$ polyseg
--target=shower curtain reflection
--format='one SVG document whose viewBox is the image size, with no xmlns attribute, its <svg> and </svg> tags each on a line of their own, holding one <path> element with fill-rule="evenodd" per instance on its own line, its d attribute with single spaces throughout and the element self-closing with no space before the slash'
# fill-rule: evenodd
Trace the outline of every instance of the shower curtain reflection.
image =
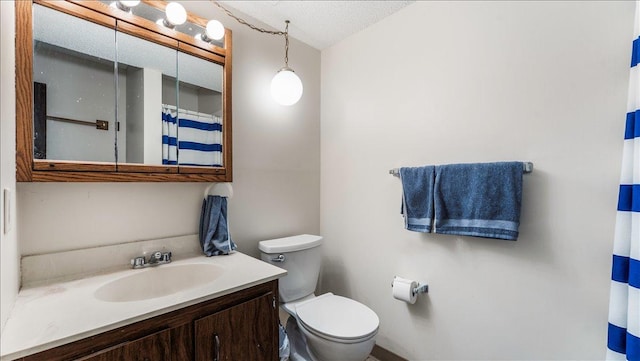
<svg viewBox="0 0 640 361">
<path fill-rule="evenodd" d="M 175 164 L 189 166 L 199 166 L 222 167 L 222 120 L 219 116 L 178 108 L 170 105 L 162 104 L 162 110 L 163 133 L 162 137 L 163 151 L 163 164 Z"/>
</svg>

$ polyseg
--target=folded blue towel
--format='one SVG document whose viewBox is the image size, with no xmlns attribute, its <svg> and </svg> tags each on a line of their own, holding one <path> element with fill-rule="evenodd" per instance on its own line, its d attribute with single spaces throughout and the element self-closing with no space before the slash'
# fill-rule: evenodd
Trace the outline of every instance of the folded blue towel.
<svg viewBox="0 0 640 361">
<path fill-rule="evenodd" d="M 227 201 L 226 197 L 209 195 L 203 200 L 199 231 L 199 238 L 202 249 L 206 256 L 213 256 L 227 254 L 236 249 L 237 247 L 230 237 L 228 228 L 227 217 Z"/>
<path fill-rule="evenodd" d="M 464 235 L 511 240 L 517 240 L 521 204 L 522 190 L 523 162 L 499 162 L 497 163 L 469 164 L 459 164 L 436 166 L 434 192 L 434 206 L 435 210 L 434 233 Z"/>
<path fill-rule="evenodd" d="M 431 232 L 433 216 L 433 197 L 435 166 L 425 166 L 423 167 L 406 167 L 400 168 L 400 176 L 403 188 L 402 203 L 402 211 L 405 221 L 405 228 L 408 230 L 427 233 Z"/>
</svg>

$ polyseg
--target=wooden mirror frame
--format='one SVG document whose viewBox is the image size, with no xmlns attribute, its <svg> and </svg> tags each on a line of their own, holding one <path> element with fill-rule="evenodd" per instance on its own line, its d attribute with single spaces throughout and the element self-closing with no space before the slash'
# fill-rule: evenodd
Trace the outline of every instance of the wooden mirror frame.
<svg viewBox="0 0 640 361">
<path fill-rule="evenodd" d="M 45 0 L 15 1 L 16 13 L 16 181 L 22 182 L 232 182 L 232 90 L 231 86 L 232 64 L 232 32 L 225 28 L 224 49 L 157 24 L 151 21 L 110 7 L 98 1 L 76 0 L 57 1 Z M 172 166 L 108 162 L 63 161 L 39 159 L 34 159 L 33 82 L 33 27 L 32 6 L 35 3 L 132 35 L 139 37 L 218 64 L 223 65 L 223 122 L 222 126 L 223 148 L 223 167 Z M 206 28 L 207 19 L 188 13 L 188 21 Z M 154 0 L 141 0 L 145 4 L 164 10 L 167 2 Z"/>
</svg>

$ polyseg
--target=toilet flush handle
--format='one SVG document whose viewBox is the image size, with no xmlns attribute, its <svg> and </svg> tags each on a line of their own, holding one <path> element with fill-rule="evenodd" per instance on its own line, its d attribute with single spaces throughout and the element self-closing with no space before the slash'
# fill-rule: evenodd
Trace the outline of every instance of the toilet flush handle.
<svg viewBox="0 0 640 361">
<path fill-rule="evenodd" d="M 285 256 L 282 254 L 280 254 L 276 257 L 271 259 L 272 262 L 284 262 L 285 260 Z"/>
</svg>

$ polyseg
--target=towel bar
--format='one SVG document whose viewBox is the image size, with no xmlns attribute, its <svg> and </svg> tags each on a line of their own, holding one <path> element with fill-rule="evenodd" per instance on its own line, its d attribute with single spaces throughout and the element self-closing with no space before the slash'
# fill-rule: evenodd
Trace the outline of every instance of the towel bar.
<svg viewBox="0 0 640 361">
<path fill-rule="evenodd" d="M 531 173 L 533 170 L 533 163 L 531 162 L 523 162 L 523 173 Z M 399 168 L 395 168 L 390 170 L 389 169 L 389 174 L 391 174 L 395 176 L 399 176 Z"/>
</svg>

